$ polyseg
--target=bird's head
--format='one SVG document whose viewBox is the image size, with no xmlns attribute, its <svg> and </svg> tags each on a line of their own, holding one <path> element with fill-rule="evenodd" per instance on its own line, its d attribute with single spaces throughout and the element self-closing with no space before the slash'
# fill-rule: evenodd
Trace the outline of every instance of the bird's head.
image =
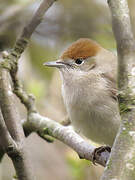
<svg viewBox="0 0 135 180">
<path fill-rule="evenodd" d="M 43 64 L 50 67 L 55 67 L 59 68 L 60 71 L 64 73 L 65 72 L 69 72 L 67 73 L 74 72 L 88 72 L 92 69 L 94 69 L 99 63 L 101 67 L 101 65 L 104 54 L 106 54 L 106 50 L 99 45 L 99 44 L 92 40 L 87 38 L 82 38 L 76 41 L 67 48 L 59 58 L 57 61 L 47 62 Z"/>
</svg>

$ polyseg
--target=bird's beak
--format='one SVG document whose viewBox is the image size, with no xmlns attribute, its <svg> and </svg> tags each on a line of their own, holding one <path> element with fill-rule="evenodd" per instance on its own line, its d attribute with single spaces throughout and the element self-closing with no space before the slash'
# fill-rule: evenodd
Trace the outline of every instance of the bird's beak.
<svg viewBox="0 0 135 180">
<path fill-rule="evenodd" d="M 55 61 L 45 62 L 43 65 L 50 67 L 54 67 L 61 68 L 65 66 L 65 63 L 59 60 Z"/>
</svg>

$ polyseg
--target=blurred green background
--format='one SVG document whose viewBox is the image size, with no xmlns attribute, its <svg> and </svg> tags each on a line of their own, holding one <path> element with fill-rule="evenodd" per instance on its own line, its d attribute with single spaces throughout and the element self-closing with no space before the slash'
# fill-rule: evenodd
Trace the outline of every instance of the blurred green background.
<svg viewBox="0 0 135 180">
<path fill-rule="evenodd" d="M 74 41 L 82 37 L 86 37 L 94 39 L 104 47 L 112 51 L 116 52 L 116 44 L 113 35 L 111 25 L 111 17 L 106 0 L 59 0 L 47 11 L 42 22 L 33 34 L 27 49 L 23 54 L 19 62 L 19 70 L 18 75 L 22 81 L 24 87 L 29 93 L 33 93 L 35 95 L 36 99 L 37 108 L 40 113 L 57 121 L 61 121 L 66 114 L 61 95 L 61 83 L 58 71 L 54 69 L 44 68 L 43 62 L 51 60 L 56 60 L 68 45 Z M 36 134 L 32 134 L 26 141 L 26 147 L 29 152 L 30 159 L 33 166 L 33 171 L 37 179 L 38 180 L 50 179 L 51 180 L 98 180 L 102 173 L 103 168 L 99 166 L 94 166 L 88 161 L 79 159 L 76 153 L 62 143 L 57 141 L 52 144 L 47 143 L 41 139 Z M 11 49 L 23 28 L 29 21 L 39 5 L 41 1 L 27 0 L 0 0 L 0 51 Z M 0 166 L 0 180 L 9 180 L 14 174 L 14 169 L 10 160 L 5 156 Z M 131 16 L 131 20 L 133 27 L 133 31 L 135 32 L 135 0 L 128 0 Z M 22 119 L 26 117 L 26 113 L 25 109 L 16 98 L 16 99 Z"/>
</svg>

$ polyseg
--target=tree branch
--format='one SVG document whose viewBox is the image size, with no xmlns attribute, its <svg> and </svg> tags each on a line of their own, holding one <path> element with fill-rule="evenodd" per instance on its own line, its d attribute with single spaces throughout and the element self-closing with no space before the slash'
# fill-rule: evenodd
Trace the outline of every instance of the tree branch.
<svg viewBox="0 0 135 180">
<path fill-rule="evenodd" d="M 43 19 L 43 17 L 45 13 L 49 8 L 56 0 L 43 0 L 33 17 L 29 24 L 25 26 L 23 30 L 21 35 L 20 36 L 17 40 L 13 49 L 13 50 L 10 55 L 9 59 L 13 59 L 11 60 L 17 63 L 18 60 L 20 56 L 23 52 L 27 46 L 29 40 L 32 34 L 35 30 L 38 25 L 40 24 Z"/>
<path fill-rule="evenodd" d="M 4 133 L 3 136 L 5 135 L 5 139 L 3 139 L 3 141 L 6 140 L 5 142 L 6 143 L 7 142 L 6 146 L 8 146 L 7 150 L 6 151 L 9 157 L 11 158 L 15 168 L 18 178 L 22 180 L 32 180 L 34 179 L 31 173 L 31 169 L 29 163 L 24 147 L 24 135 L 22 126 L 20 121 L 20 117 L 16 106 L 15 103 L 13 94 L 11 88 L 9 78 L 9 74 L 7 69 L 2 69 L 1 67 L 0 72 L 0 104 L 2 112 L 6 126 L 10 134 L 10 136 L 9 135 L 4 128 L 5 127 L 2 128 Z M 12 142 L 10 147 L 9 145 L 8 147 L 9 142 L 7 141 L 11 135 L 12 139 L 16 142 L 16 147 Z M 11 142 L 11 137 L 10 140 Z"/>
<path fill-rule="evenodd" d="M 119 103 L 122 122 L 113 147 L 110 159 L 107 164 L 107 166 L 102 177 L 102 180 L 114 179 L 121 180 L 134 180 L 135 178 L 135 151 L 135 106 L 134 108 L 135 102 L 135 89 L 134 91 L 135 83 L 135 42 L 131 28 L 128 5 L 126 0 L 107 0 L 112 14 L 112 21 L 113 29 L 117 44 L 118 58 L 118 79 L 119 99 Z"/>
<path fill-rule="evenodd" d="M 3 153 L 6 152 L 8 152 L 8 149 L 11 149 L 11 147 L 16 147 L 16 143 L 15 142 L 10 135 L 10 133 L 9 133 L 4 121 L 4 119 L 2 115 L 1 108 L 0 111 L 0 144 L 2 148 L 1 151 L 3 151 Z"/>
<path fill-rule="evenodd" d="M 85 140 L 76 133 L 69 127 L 65 127 L 58 123 L 46 117 L 44 117 L 37 113 L 33 113 L 33 112 L 28 115 L 28 119 L 24 124 L 24 129 L 25 129 L 30 132 L 36 132 L 42 135 L 42 136 L 46 135 L 46 134 L 55 138 L 59 140 L 67 145 L 77 152 L 80 158 L 86 159 L 92 161 L 93 159 L 93 153 L 96 147 L 95 147 L 92 145 L 91 145 Z M 103 166 L 105 166 L 109 156 L 109 152 L 104 152 L 102 153 L 97 155 L 95 162 Z"/>
<path fill-rule="evenodd" d="M 5 122 L 6 125 L 12 137 L 15 141 L 19 141 L 23 136 L 23 130 L 20 123 L 17 122 L 20 120 L 20 119 L 18 111 L 17 110 L 15 106 L 14 108 L 14 103 L 15 103 L 11 87 L 11 83 L 9 79 L 9 75 L 8 70 L 4 69 L 0 69 L 0 104 L 2 112 Z"/>
<path fill-rule="evenodd" d="M 29 24 L 26 26 L 24 28 L 21 35 L 20 36 L 17 40 L 13 49 L 11 53 L 7 57 L 8 63 L 9 65 L 7 66 L 9 67 L 5 66 L 10 69 L 10 71 L 14 85 L 14 90 L 15 94 L 19 97 L 22 103 L 26 106 L 28 111 L 32 111 L 34 112 L 36 111 L 33 101 L 34 101 L 34 97 L 31 95 L 29 95 L 23 91 L 23 89 L 20 82 L 19 81 L 16 76 L 18 68 L 18 64 L 17 64 L 19 59 L 21 55 L 24 51 L 27 46 L 27 45 L 32 34 L 36 28 L 41 22 L 43 19 L 44 14 L 49 8 L 56 0 L 43 0 L 41 4 L 37 10 Z"/>
</svg>

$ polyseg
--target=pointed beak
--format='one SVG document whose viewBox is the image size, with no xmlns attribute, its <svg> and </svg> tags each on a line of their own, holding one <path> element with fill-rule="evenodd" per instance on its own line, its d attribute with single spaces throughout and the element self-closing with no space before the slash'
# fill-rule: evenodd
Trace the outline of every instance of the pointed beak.
<svg viewBox="0 0 135 180">
<path fill-rule="evenodd" d="M 45 62 L 43 65 L 50 67 L 52 67 L 61 68 L 65 66 L 65 63 L 61 62 L 63 61 L 58 60 L 56 61 Z"/>
</svg>

